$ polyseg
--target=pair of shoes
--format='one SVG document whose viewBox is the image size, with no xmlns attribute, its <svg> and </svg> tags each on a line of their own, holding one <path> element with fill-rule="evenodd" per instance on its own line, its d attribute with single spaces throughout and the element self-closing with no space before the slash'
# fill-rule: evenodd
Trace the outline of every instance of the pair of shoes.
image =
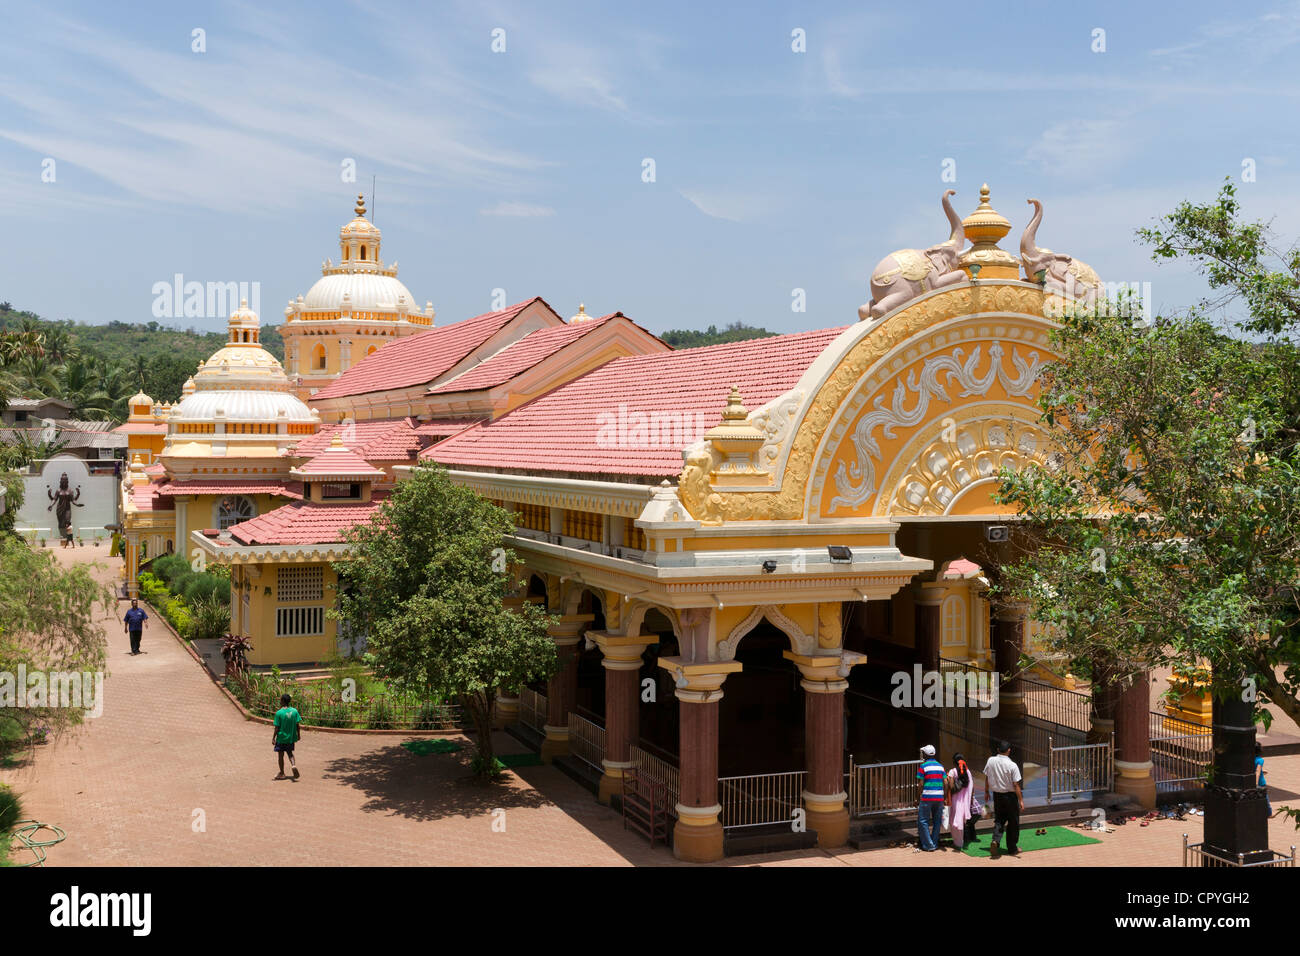
<svg viewBox="0 0 1300 956">
<path fill-rule="evenodd" d="M 1046 828 L 1040 828 L 1035 831 L 1035 836 L 1044 836 L 1047 832 Z"/>
</svg>

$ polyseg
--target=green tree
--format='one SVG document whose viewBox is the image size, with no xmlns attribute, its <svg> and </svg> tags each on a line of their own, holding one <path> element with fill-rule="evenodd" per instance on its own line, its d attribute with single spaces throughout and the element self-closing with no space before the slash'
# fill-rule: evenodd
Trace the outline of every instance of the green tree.
<svg viewBox="0 0 1300 956">
<path fill-rule="evenodd" d="M 1044 642 L 1083 665 L 1103 661 L 1122 677 L 1154 666 L 1211 664 L 1216 697 L 1272 702 L 1300 722 L 1300 535 L 1300 352 L 1284 334 L 1300 321 L 1296 285 L 1300 264 L 1292 254 L 1276 255 L 1268 230 L 1261 223 L 1242 223 L 1230 182 L 1212 204 L 1182 204 L 1157 227 L 1141 231 L 1157 259 L 1184 258 L 1203 271 L 1221 299 L 1142 326 L 1104 309 L 1067 315 L 1053 338 L 1060 357 L 1041 376 L 1039 405 L 1057 447 L 1051 468 L 1003 474 L 1000 498 L 1025 516 L 1018 554 L 1001 569 L 1000 599 L 1028 602 L 1032 616 L 1048 624 Z M 1226 333 L 1206 317 L 1205 307 L 1239 301 L 1247 307 L 1236 328 L 1267 339 L 1247 340 Z"/>
<path fill-rule="evenodd" d="M 0 515 L 0 539 L 12 536 L 18 512 L 23 503 L 25 495 L 25 487 L 22 477 L 15 470 L 7 470 L 9 466 L 0 461 L 0 484 L 4 489 L 4 513 Z"/>
<path fill-rule="evenodd" d="M 105 633 L 96 619 L 99 613 L 110 611 L 114 604 L 111 589 L 95 581 L 85 566 L 60 567 L 51 551 L 34 550 L 16 536 L 0 536 L 0 673 L 17 674 L 20 665 L 28 672 L 104 673 L 107 657 Z M 10 715 L 26 728 L 41 724 L 55 734 L 82 721 L 83 710 L 62 706 L 9 708 Z"/>
<path fill-rule="evenodd" d="M 366 633 L 378 677 L 400 691 L 419 695 L 458 696 L 471 718 L 476 732 L 475 773 L 488 778 L 497 772 L 491 737 L 491 708 L 497 687 L 517 687 L 549 675 L 558 667 L 554 644 L 547 634 L 550 617 L 531 603 L 512 611 L 502 604 L 511 583 L 507 573 L 514 555 L 503 547 L 503 537 L 515 530 L 510 514 L 450 480 L 442 468 L 431 463 L 420 466 L 380 507 L 372 521 L 355 526 L 347 535 L 352 547 L 349 557 L 335 565 L 340 581 L 340 617 L 354 633 Z"/>
</svg>

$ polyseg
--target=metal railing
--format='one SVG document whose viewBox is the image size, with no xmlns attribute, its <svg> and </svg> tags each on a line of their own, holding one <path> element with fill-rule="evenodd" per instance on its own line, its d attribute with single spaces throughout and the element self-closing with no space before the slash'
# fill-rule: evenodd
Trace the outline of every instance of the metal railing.
<svg viewBox="0 0 1300 956">
<path fill-rule="evenodd" d="M 1150 753 L 1157 790 L 1176 790 L 1193 789 L 1204 786 L 1207 772 L 1213 761 L 1213 743 L 1210 729 L 1198 724 L 1177 719 L 1160 712 L 1150 712 L 1149 725 Z"/>
<path fill-rule="evenodd" d="M 667 795 L 667 809 L 670 815 L 676 816 L 676 806 L 680 799 L 679 769 L 667 761 L 636 746 L 631 746 L 629 759 L 633 764 L 637 775 L 653 782 L 663 787 Z"/>
<path fill-rule="evenodd" d="M 915 760 L 859 765 L 854 765 L 850 755 L 850 771 L 846 774 L 850 816 L 859 817 L 914 809 L 919 805 L 920 785 L 917 774 L 921 761 Z"/>
<path fill-rule="evenodd" d="M 1296 845 L 1290 846 L 1290 855 L 1286 856 L 1271 849 L 1264 851 L 1270 855 L 1268 859 L 1245 863 L 1246 854 L 1238 853 L 1235 860 L 1216 854 L 1207 848 L 1204 843 L 1188 844 L 1188 834 L 1183 834 L 1183 867 L 1214 867 L 1237 868 L 1274 867 L 1295 867 Z"/>
<path fill-rule="evenodd" d="M 1113 732 L 1109 740 L 1094 744 L 1069 745 L 1061 747 L 1054 746 L 1053 738 L 1048 738 L 1049 763 L 1048 768 L 1048 790 L 1047 799 L 1049 803 L 1056 797 L 1071 796 L 1109 791 L 1113 784 Z"/>
<path fill-rule="evenodd" d="M 602 761 L 605 745 L 605 730 L 597 724 L 571 711 L 568 716 L 569 740 L 569 753 L 602 773 L 604 769 Z"/>
<path fill-rule="evenodd" d="M 468 726 L 469 716 L 460 705 L 391 694 L 383 694 L 356 700 L 345 700 L 338 688 L 323 683 L 318 686 L 303 682 L 286 683 L 272 687 L 262 686 L 250 682 L 243 686 L 234 677 L 226 684 L 254 715 L 269 718 L 279 710 L 281 693 L 289 693 L 305 727 L 387 730 L 435 731 L 460 729 Z"/>
<path fill-rule="evenodd" d="M 1020 677 L 1019 681 L 1024 694 L 1025 707 L 1028 716 L 1086 733 L 1091 727 L 1092 719 L 1092 696 L 1026 677 Z"/>
<path fill-rule="evenodd" d="M 795 809 L 801 808 L 806 770 L 781 773 L 726 777 L 718 779 L 718 798 L 722 809 L 719 818 L 724 830 L 792 822 Z"/>
<path fill-rule="evenodd" d="M 547 697 L 525 687 L 520 690 L 519 722 L 540 734 L 544 734 L 544 727 L 547 721 L 548 707 Z"/>
</svg>

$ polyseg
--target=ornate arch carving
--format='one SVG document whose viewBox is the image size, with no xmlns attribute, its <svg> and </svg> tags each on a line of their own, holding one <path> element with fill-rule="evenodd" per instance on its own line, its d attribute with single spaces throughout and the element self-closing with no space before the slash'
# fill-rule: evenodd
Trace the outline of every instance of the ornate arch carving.
<svg viewBox="0 0 1300 956">
<path fill-rule="evenodd" d="M 791 649 L 796 653 L 809 656 L 815 652 L 817 644 L 815 637 L 804 633 L 798 624 L 785 615 L 774 605 L 755 606 L 748 616 L 731 630 L 726 639 L 717 643 L 717 660 L 733 660 L 740 641 L 765 617 L 772 624 L 788 636 L 791 642 Z"/>
</svg>

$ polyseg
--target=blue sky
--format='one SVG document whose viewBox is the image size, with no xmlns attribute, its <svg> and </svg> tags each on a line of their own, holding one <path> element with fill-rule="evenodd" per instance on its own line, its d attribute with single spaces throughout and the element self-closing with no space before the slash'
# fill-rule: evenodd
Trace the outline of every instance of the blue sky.
<svg viewBox="0 0 1300 956">
<path fill-rule="evenodd" d="M 420 303 L 432 299 L 441 325 L 488 310 L 497 287 L 513 302 L 540 294 L 566 317 L 584 300 L 589 314 L 621 310 L 653 331 L 740 321 L 785 331 L 853 323 L 875 263 L 894 248 L 930 246 L 948 234 L 938 203 L 943 160 L 955 160 L 958 212 L 971 212 L 983 181 L 1014 229 L 1003 245 L 1014 251 L 1033 196 L 1046 206 L 1039 243 L 1090 262 L 1106 280 L 1150 283 L 1155 308 L 1185 307 L 1206 291 L 1187 269 L 1153 264 L 1132 233 L 1185 198 L 1208 199 L 1233 175 L 1248 216 L 1271 218 L 1288 242 L 1300 235 L 1300 69 L 1300 4 L 929 4 L 795 3 L 493 3 L 6 4 L 0 91 L 0 298 L 54 319 L 149 321 L 155 283 L 182 273 L 188 281 L 260 282 L 263 321 L 279 321 L 286 301 L 314 283 L 359 190 L 378 178 L 375 217 L 384 234 L 383 252 Z M 806 289 L 807 312 L 792 312 L 792 289 Z M 806 53 L 792 51 L 792 30 L 806 32 Z M 344 160 L 356 161 L 357 183 L 342 181 Z M 205 30 L 206 53 L 192 52 L 194 29 Z M 492 30 L 505 30 L 505 52 L 492 52 Z M 1245 159 L 1254 160 L 1256 182 L 1240 182 Z M 642 182 L 643 159 L 655 160 L 655 182 Z M 221 317 L 175 323 L 219 329 Z M 54 159 L 55 182 L 41 181 L 45 159 Z M 1093 52 L 1095 29 L 1105 30 L 1105 52 Z"/>
</svg>

